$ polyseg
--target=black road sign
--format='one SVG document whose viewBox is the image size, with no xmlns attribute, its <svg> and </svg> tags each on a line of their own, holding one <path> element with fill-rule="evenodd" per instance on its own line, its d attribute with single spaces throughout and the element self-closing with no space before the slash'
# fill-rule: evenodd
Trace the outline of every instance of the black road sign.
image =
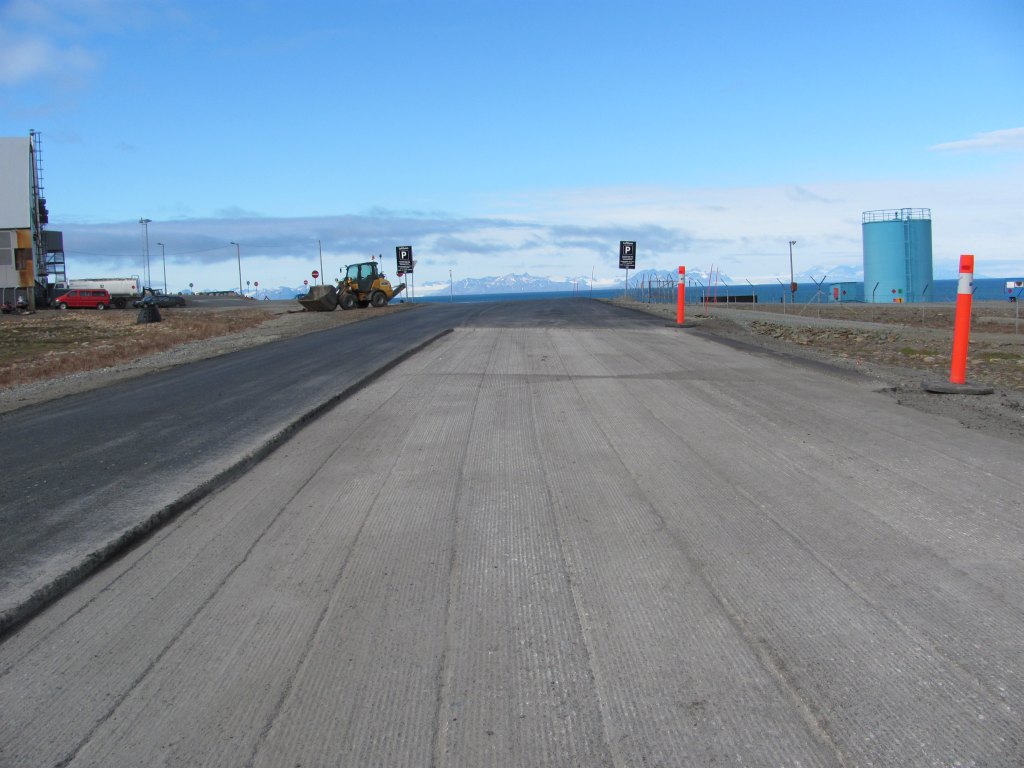
<svg viewBox="0 0 1024 768">
<path fill-rule="evenodd" d="M 620 241 L 619 269 L 635 269 L 636 257 L 636 241 Z"/>
<path fill-rule="evenodd" d="M 396 246 L 397 270 L 400 273 L 412 273 L 414 267 L 412 246 Z"/>
</svg>

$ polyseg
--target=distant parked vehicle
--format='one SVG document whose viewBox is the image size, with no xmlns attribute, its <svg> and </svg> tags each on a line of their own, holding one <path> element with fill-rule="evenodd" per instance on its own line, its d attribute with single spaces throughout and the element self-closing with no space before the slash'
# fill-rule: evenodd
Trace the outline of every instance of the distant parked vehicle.
<svg viewBox="0 0 1024 768">
<path fill-rule="evenodd" d="M 183 296 L 178 295 L 154 294 L 133 302 L 133 306 L 139 308 L 149 305 L 155 305 L 161 308 L 182 307 L 186 307 L 186 302 Z"/>
<path fill-rule="evenodd" d="M 112 305 L 120 309 L 126 308 L 129 302 L 142 297 L 144 292 L 138 275 L 131 277 L 94 278 L 86 279 L 73 279 L 68 281 L 68 289 L 103 289 L 109 292 L 111 299 Z"/>
<path fill-rule="evenodd" d="M 111 295 L 106 289 L 72 289 L 54 299 L 54 304 L 57 308 L 62 310 L 70 308 L 94 308 L 102 311 L 111 305 Z"/>
</svg>

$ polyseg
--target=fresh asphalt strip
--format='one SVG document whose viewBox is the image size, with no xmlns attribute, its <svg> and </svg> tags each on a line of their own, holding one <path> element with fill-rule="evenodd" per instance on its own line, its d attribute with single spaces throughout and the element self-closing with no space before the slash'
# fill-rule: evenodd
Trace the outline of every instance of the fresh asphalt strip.
<svg viewBox="0 0 1024 768">
<path fill-rule="evenodd" d="M 342 391 L 307 411 L 233 464 L 153 513 L 86 555 L 78 562 L 35 591 L 23 601 L 0 613 L 0 640 L 14 628 L 31 618 L 82 582 L 106 564 L 129 550 L 183 512 L 244 474 L 265 459 L 309 424 L 340 403 L 356 394 L 394 368 L 453 331 L 449 327 L 388 361 Z"/>
</svg>

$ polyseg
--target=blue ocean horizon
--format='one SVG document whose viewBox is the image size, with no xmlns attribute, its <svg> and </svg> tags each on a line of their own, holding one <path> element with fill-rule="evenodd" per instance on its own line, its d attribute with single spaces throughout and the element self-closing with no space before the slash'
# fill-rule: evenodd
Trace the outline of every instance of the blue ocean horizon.
<svg viewBox="0 0 1024 768">
<path fill-rule="evenodd" d="M 439 294 L 414 297 L 415 302 L 446 303 L 472 303 L 540 300 L 562 300 L 576 298 L 610 299 L 620 297 L 626 292 L 623 286 L 615 289 L 583 289 L 575 291 L 551 291 L 458 295 Z M 757 303 L 782 303 L 784 293 L 789 302 L 787 286 L 776 284 L 717 285 L 717 294 L 720 301 L 725 301 L 727 295 L 757 296 Z M 1007 301 L 1010 295 L 1020 294 L 1020 288 L 1013 294 L 1007 293 L 1006 282 L 1023 279 L 1019 277 L 1002 278 L 984 278 L 975 280 L 973 299 L 980 301 Z M 956 302 L 958 280 L 954 279 L 935 280 L 932 289 L 934 303 Z M 799 284 L 794 303 L 800 304 L 814 301 L 818 294 L 818 286 L 811 284 Z M 649 299 L 655 302 L 676 302 L 676 290 L 674 285 L 660 291 L 651 292 Z M 855 281 L 827 281 L 822 284 L 820 302 L 831 303 L 830 285 Z M 696 303 L 700 300 L 701 287 L 688 286 L 686 293 L 688 302 Z M 628 292 L 639 297 L 640 287 L 631 285 Z M 642 299 L 648 299 L 646 289 Z"/>
</svg>

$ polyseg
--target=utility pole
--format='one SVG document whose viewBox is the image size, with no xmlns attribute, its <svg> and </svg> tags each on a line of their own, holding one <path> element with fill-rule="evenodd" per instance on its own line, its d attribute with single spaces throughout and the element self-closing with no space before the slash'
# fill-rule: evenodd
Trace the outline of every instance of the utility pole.
<svg viewBox="0 0 1024 768">
<path fill-rule="evenodd" d="M 165 252 L 165 244 L 161 242 L 157 243 L 161 248 L 162 261 L 163 269 L 163 287 L 164 294 L 168 294 L 167 285 L 166 267 Z"/>
<path fill-rule="evenodd" d="M 152 220 L 148 218 L 140 218 L 139 223 L 143 226 L 144 244 L 144 249 L 143 253 L 144 259 L 144 275 L 146 283 L 146 287 L 151 287 L 149 256 L 148 229 L 148 225 Z"/>
<path fill-rule="evenodd" d="M 792 295 L 791 299 L 791 303 L 795 303 L 795 294 L 797 287 L 795 281 L 793 262 L 793 247 L 797 242 L 794 240 L 789 240 L 789 247 L 790 267 L 791 275 L 790 290 Z"/>
<path fill-rule="evenodd" d="M 239 286 L 239 293 L 240 297 L 244 298 L 244 294 L 242 286 L 242 277 L 240 257 L 240 245 L 238 242 L 232 241 L 231 244 L 236 246 L 236 255 L 238 264 Z"/>
</svg>

